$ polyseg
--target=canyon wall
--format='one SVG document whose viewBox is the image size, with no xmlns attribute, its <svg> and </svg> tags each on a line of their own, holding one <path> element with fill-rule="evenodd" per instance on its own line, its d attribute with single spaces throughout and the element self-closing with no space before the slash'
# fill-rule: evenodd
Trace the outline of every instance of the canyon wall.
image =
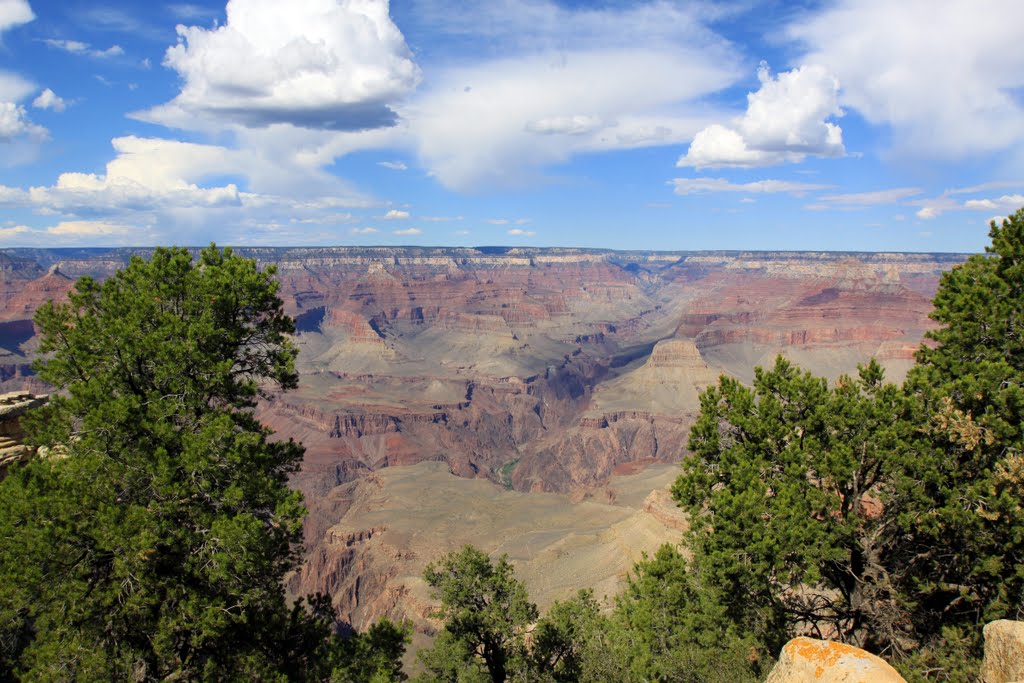
<svg viewBox="0 0 1024 683">
<path fill-rule="evenodd" d="M 541 582 L 562 555 L 570 538 L 589 528 L 595 539 L 619 525 L 647 520 L 632 545 L 614 533 L 619 562 L 575 563 L 575 584 L 611 588 L 638 554 L 680 534 L 669 514 L 652 515 L 646 490 L 626 495 L 621 484 L 655 464 L 676 463 L 684 456 L 687 432 L 699 408 L 698 393 L 724 373 L 749 381 L 756 365 L 768 365 L 778 353 L 817 373 L 836 378 L 874 355 L 886 368 L 890 379 L 901 380 L 929 326 L 930 299 L 942 274 L 967 255 L 699 252 L 617 252 L 583 249 L 338 247 L 334 248 L 240 248 L 236 252 L 276 267 L 286 311 L 296 319 L 301 381 L 297 390 L 260 404 L 258 416 L 281 436 L 299 439 L 306 447 L 305 463 L 293 481 L 305 494 L 310 513 L 306 526 L 307 565 L 288 582 L 295 594 L 330 589 L 344 616 L 360 627 L 383 614 L 411 618 L 426 631 L 425 593 L 417 578 L 426 562 L 472 538 L 492 551 L 519 546 L 532 501 L 548 495 L 574 508 L 566 528 L 532 535 L 533 551 L 518 558 Z M 78 276 L 108 277 L 142 249 L 7 250 L 0 250 L 0 390 L 43 390 L 29 368 L 36 347 L 31 315 L 46 299 L 63 297 Z M 483 510 L 485 500 L 505 501 L 509 511 L 505 535 L 486 531 L 488 521 L 464 516 L 467 506 Z M 424 511 L 409 517 L 416 482 L 396 473 L 409 467 L 423 483 L 422 498 L 462 523 L 448 523 Z"/>
</svg>

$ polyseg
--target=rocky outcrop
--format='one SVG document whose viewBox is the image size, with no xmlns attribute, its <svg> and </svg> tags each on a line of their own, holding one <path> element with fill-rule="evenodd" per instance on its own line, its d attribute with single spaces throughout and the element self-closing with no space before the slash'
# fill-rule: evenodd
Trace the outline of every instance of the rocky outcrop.
<svg viewBox="0 0 1024 683">
<path fill-rule="evenodd" d="M 878 657 L 858 648 L 838 642 L 818 640 L 806 637 L 799 637 L 790 641 L 784 646 L 778 662 L 768 677 L 765 683 L 906 683 L 905 679 L 890 665 Z"/>
<path fill-rule="evenodd" d="M 48 401 L 48 397 L 44 395 L 37 395 L 26 392 L 15 392 L 0 395 L 0 479 L 4 478 L 10 465 L 27 460 L 35 452 L 32 448 L 22 443 L 25 435 L 21 424 L 21 417 L 29 410 L 43 405 Z"/>
<path fill-rule="evenodd" d="M 983 683 L 1010 683 L 1024 681 L 1024 621 L 999 620 L 987 624 L 983 629 L 985 645 L 981 679 Z"/>
<path fill-rule="evenodd" d="M 690 527 L 688 515 L 678 505 L 668 490 L 662 489 L 656 489 L 651 492 L 643 502 L 643 511 L 651 515 L 668 528 L 684 532 L 688 531 Z"/>
</svg>

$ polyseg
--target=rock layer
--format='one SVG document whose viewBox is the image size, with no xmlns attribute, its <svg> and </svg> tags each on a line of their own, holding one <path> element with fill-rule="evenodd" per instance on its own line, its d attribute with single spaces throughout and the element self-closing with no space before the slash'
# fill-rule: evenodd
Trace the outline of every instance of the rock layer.
<svg viewBox="0 0 1024 683">
<path fill-rule="evenodd" d="M 407 539 L 383 519 L 368 525 L 351 516 L 365 481 L 400 467 L 433 466 L 500 491 L 565 494 L 572 501 L 607 500 L 609 478 L 638 472 L 654 463 L 677 463 L 682 457 L 700 391 L 724 373 L 749 381 L 755 364 L 770 364 L 780 352 L 814 372 L 835 378 L 876 354 L 895 380 L 902 378 L 929 322 L 930 299 L 941 273 L 966 257 L 961 255 L 895 254 L 624 252 L 573 249 L 360 247 L 356 248 L 239 248 L 236 252 L 276 266 L 286 311 L 297 319 L 299 389 L 261 404 L 257 415 L 281 437 L 303 441 L 307 458 L 292 482 L 304 492 L 310 512 L 305 527 L 308 568 L 295 590 L 335 588 L 339 608 L 361 628 L 373 614 L 415 612 L 415 590 L 389 575 L 396 553 L 407 552 Z M 36 350 L 32 314 L 48 296 L 62 297 L 79 274 L 105 279 L 143 249 L 0 250 L 0 389 L 39 389 L 28 366 Z M 652 499 L 650 509 L 672 525 L 662 499 Z M 338 551 L 339 524 L 357 537 Z M 446 529 L 456 547 L 466 540 L 458 527 Z M 437 527 L 419 530 L 440 546 Z"/>
</svg>

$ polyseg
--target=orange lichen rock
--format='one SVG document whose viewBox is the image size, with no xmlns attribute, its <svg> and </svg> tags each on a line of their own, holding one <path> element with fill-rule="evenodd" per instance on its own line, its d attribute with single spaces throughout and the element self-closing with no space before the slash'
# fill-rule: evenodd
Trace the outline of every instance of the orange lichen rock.
<svg viewBox="0 0 1024 683">
<path fill-rule="evenodd" d="M 838 642 L 818 640 L 806 637 L 798 637 L 788 642 L 784 647 L 778 662 L 765 683 L 906 683 L 905 679 L 887 663 L 878 657 L 858 648 Z"/>
</svg>

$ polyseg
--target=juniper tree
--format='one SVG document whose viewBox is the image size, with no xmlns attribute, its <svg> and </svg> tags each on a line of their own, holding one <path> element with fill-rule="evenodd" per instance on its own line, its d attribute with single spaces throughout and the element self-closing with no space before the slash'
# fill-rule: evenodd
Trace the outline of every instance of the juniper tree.
<svg viewBox="0 0 1024 683">
<path fill-rule="evenodd" d="M 189 250 L 157 248 L 148 261 L 134 256 L 126 267 L 102 283 L 81 277 L 65 303 L 46 303 L 35 315 L 42 357 L 35 366 L 40 378 L 61 390 L 27 424 L 30 440 L 49 454 L 13 471 L 0 488 L 0 677 L 46 680 L 319 680 L 331 673 L 333 612 L 326 597 L 289 606 L 281 579 L 297 565 L 303 510 L 301 495 L 286 485 L 302 458 L 303 448 L 290 440 L 273 440 L 251 411 L 263 391 L 295 387 L 293 321 L 283 313 L 273 269 L 258 270 L 254 262 L 210 246 L 194 262 Z"/>
<path fill-rule="evenodd" d="M 427 670 L 419 680 L 426 682 L 445 681 L 502 683 L 527 666 L 525 642 L 526 628 L 539 617 L 536 605 L 530 602 L 524 585 L 515 578 L 513 568 L 504 555 L 493 564 L 489 557 L 472 546 L 465 546 L 461 551 L 447 555 L 437 562 L 429 564 L 424 573 L 424 578 L 442 604 L 438 614 L 444 621 L 444 629 L 438 634 L 432 649 L 420 652 L 420 658 Z"/>
</svg>

